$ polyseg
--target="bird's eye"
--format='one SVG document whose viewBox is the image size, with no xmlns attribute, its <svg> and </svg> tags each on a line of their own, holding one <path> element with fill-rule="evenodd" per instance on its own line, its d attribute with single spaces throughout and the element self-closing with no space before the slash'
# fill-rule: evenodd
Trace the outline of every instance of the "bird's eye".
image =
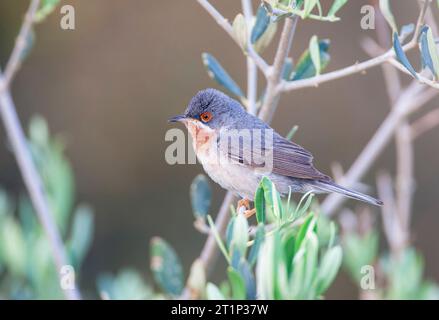
<svg viewBox="0 0 439 320">
<path fill-rule="evenodd" d="M 205 113 L 201 113 L 200 116 L 201 121 L 205 123 L 209 122 L 212 118 L 212 114 L 209 112 L 203 112 Z"/>
</svg>

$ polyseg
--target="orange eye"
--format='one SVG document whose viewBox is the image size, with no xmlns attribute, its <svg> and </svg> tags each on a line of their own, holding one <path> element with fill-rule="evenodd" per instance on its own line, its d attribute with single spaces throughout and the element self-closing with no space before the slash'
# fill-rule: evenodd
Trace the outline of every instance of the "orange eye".
<svg viewBox="0 0 439 320">
<path fill-rule="evenodd" d="M 209 112 L 205 112 L 201 114 L 200 113 L 200 118 L 202 122 L 206 123 L 210 121 L 212 118 L 212 114 Z"/>
</svg>

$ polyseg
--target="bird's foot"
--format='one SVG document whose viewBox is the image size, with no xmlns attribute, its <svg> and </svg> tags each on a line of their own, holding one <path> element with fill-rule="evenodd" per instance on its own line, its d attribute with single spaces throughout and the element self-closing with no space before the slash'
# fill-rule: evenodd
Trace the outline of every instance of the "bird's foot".
<svg viewBox="0 0 439 320">
<path fill-rule="evenodd" d="M 244 211 L 244 215 L 247 219 L 251 217 L 256 214 L 256 208 L 252 208 L 254 209 Z"/>
<path fill-rule="evenodd" d="M 237 212 L 243 212 L 243 213 L 246 218 L 250 218 L 251 217 L 256 213 L 256 208 L 250 209 L 250 200 L 248 199 L 242 199 L 238 201 L 237 210 Z M 243 210 L 244 209 L 246 210 Z"/>
<path fill-rule="evenodd" d="M 237 204 L 237 211 L 239 212 L 241 207 L 243 207 L 248 210 L 250 209 L 250 201 L 251 200 L 243 198 L 245 199 L 243 199 L 239 200 Z"/>
</svg>

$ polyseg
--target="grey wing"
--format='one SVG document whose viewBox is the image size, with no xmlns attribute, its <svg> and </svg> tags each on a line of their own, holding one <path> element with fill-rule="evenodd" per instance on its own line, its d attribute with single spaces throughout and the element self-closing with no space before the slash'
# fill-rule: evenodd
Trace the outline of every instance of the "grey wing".
<svg viewBox="0 0 439 320">
<path fill-rule="evenodd" d="M 313 158 L 311 153 L 300 146 L 289 141 L 273 131 L 273 137 L 272 142 L 270 139 L 266 140 L 263 135 L 252 133 L 251 143 L 246 143 L 246 139 L 241 137 L 240 143 L 228 143 L 227 148 L 227 152 L 230 159 L 242 165 L 254 168 L 271 168 L 272 173 L 294 178 L 326 180 L 330 180 L 330 178 L 315 169 L 312 163 Z M 266 161 L 271 161 L 271 164 L 267 164 Z"/>
<path fill-rule="evenodd" d="M 273 159 L 273 173 L 294 178 L 326 180 L 332 180 L 327 176 L 315 169 L 312 163 L 313 157 L 310 152 L 298 145 L 284 138 L 279 135 L 275 134 L 274 138 Z"/>
</svg>

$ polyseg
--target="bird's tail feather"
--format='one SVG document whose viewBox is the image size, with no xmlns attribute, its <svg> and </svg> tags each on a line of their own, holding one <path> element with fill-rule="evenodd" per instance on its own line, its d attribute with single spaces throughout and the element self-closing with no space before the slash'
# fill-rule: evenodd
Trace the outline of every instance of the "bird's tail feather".
<svg viewBox="0 0 439 320">
<path fill-rule="evenodd" d="M 335 192 L 356 200 L 358 200 L 378 206 L 382 206 L 383 202 L 380 200 L 372 197 L 353 190 L 348 189 L 341 186 L 332 181 L 314 181 L 312 185 L 319 191 L 326 192 Z"/>
</svg>

